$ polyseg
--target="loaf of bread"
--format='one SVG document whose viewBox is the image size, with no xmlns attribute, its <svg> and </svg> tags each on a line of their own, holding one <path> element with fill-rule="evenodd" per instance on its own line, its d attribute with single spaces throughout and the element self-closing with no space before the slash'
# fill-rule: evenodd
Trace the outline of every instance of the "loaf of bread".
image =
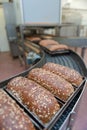
<svg viewBox="0 0 87 130">
<path fill-rule="evenodd" d="M 42 46 L 45 47 L 49 45 L 58 45 L 59 43 L 53 40 L 47 40 L 49 39 L 45 40 L 42 40 L 38 43 Z"/>
<path fill-rule="evenodd" d="M 46 46 L 47 49 L 51 51 L 57 51 L 64 50 L 68 50 L 69 49 L 68 46 L 61 44 L 62 45 L 58 44 L 60 45 L 54 45 Z"/>
<path fill-rule="evenodd" d="M 41 40 L 39 43 L 40 45 L 46 48 L 50 51 L 57 51 L 69 49 L 67 45 L 61 44 L 60 44 L 57 42 L 53 40 Z"/>
<path fill-rule="evenodd" d="M 40 36 L 44 39 L 52 39 L 53 37 L 54 36 L 46 35 L 45 35 Z"/>
<path fill-rule="evenodd" d="M 21 108 L 17 105 L 15 101 L 10 98 L 3 90 L 0 90 L 0 130 L 35 130 L 35 129 L 30 119 Z"/>
<path fill-rule="evenodd" d="M 56 74 L 60 76 L 65 79 L 72 84 L 78 86 L 80 85 L 83 79 L 79 72 L 78 72 L 75 70 L 65 66 L 53 63 L 47 62 L 49 63 L 46 63 L 43 67 L 43 69 L 47 70 Z"/>
<path fill-rule="evenodd" d="M 29 40 L 33 42 L 39 41 L 38 42 L 42 39 L 39 37 L 27 37 L 26 40 Z"/>
<path fill-rule="evenodd" d="M 74 91 L 73 86 L 68 82 L 64 79 L 50 72 L 40 68 L 34 68 L 36 69 L 32 69 L 29 73 L 28 78 L 34 80 L 35 81 L 47 89 L 52 93 L 61 99 L 61 100 L 66 101 Z"/>
<path fill-rule="evenodd" d="M 7 88 L 9 90 L 25 105 L 26 105 L 29 110 L 30 108 L 30 111 L 34 113 L 36 117 L 37 117 L 44 123 L 48 123 L 55 114 L 60 108 L 60 105 L 59 104 L 53 95 L 48 91 L 44 88 L 42 87 L 38 84 L 33 81 L 23 77 L 17 77 L 13 79 L 8 83 Z"/>
</svg>

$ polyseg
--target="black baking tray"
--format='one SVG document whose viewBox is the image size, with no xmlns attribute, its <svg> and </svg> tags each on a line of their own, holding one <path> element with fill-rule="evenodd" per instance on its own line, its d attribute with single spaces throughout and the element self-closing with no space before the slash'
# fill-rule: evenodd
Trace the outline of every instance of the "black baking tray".
<svg viewBox="0 0 87 130">
<path fill-rule="evenodd" d="M 25 111 L 25 112 L 30 118 L 34 125 L 36 129 L 37 130 L 41 130 L 42 128 L 42 127 L 41 123 L 38 122 L 37 124 L 37 117 L 35 118 L 32 112 L 28 109 L 27 108 L 25 105 L 24 106 L 20 100 L 19 102 L 19 100 L 15 95 L 14 97 L 14 93 L 13 95 L 8 89 L 7 91 L 6 87 L 5 85 L 2 89 L 14 100 L 16 101 L 16 102 L 20 107 L 21 108 Z"/>
<path fill-rule="evenodd" d="M 35 130 L 41 130 L 41 129 L 39 125 L 39 124 L 36 123 L 34 119 L 30 118 L 32 117 L 30 115 L 29 117 L 35 128 Z M 25 109 L 24 108 L 24 112 L 28 115 L 29 115 Z"/>
<path fill-rule="evenodd" d="M 33 124 L 35 128 L 35 130 L 40 130 L 40 126 L 30 117 L 32 116 L 28 116 L 30 114 L 27 114 L 26 108 L 25 110 L 22 106 L 20 108 L 24 110 L 24 112 L 25 112 Z M 5 91 L 9 96 L 13 99 L 13 96 L 12 96 L 8 93 Z M 20 104 L 15 100 L 18 106 L 19 105 L 20 107 Z M 0 87 L 0 89 L 1 89 L 1 88 Z M 4 88 L 3 87 L 3 89 L 4 89 Z"/>
<path fill-rule="evenodd" d="M 63 49 L 55 51 L 51 51 L 47 49 L 47 48 L 40 45 L 41 49 L 42 49 L 47 53 L 51 55 L 55 55 L 60 54 L 70 53 L 70 49 Z"/>
<path fill-rule="evenodd" d="M 62 100 L 58 98 L 56 98 L 61 107 L 59 111 L 55 114 L 51 120 L 52 121 L 47 122 L 49 123 L 44 124 L 40 121 L 42 120 L 39 120 L 39 118 L 25 106 L 22 102 L 17 99 L 18 98 L 14 96 L 14 94 L 9 91 L 6 87 L 6 85 L 3 89 L 17 102 L 20 106 L 21 107 L 27 112 L 27 113 L 35 122 L 38 127 L 39 124 L 38 130 L 51 130 L 51 129 L 62 114 L 66 108 L 67 108 L 74 98 L 78 93 L 81 89 L 83 89 L 85 82 L 85 77 L 84 79 L 80 86 L 76 87 L 78 88 L 74 87 L 75 92 L 74 90 L 74 92 L 66 102 L 65 102 Z"/>
<path fill-rule="evenodd" d="M 57 99 L 64 103 L 65 103 L 73 99 L 80 90 L 81 89 L 83 85 L 86 80 L 83 76 L 83 81 L 81 82 L 79 86 L 73 85 L 72 85 L 74 89 L 74 95 L 72 92 L 71 96 L 66 100 L 68 101 L 61 100 L 59 97 L 55 96 Z"/>
<path fill-rule="evenodd" d="M 74 69 L 80 73 L 83 77 L 87 77 L 87 69 L 85 64 L 83 60 L 79 55 L 74 52 L 75 51 L 70 50 L 70 53 L 62 53 L 60 56 L 59 54 L 55 55 L 51 55 L 47 53 L 45 53 L 45 58 L 46 62 L 51 62 L 62 65 L 66 66 L 72 69 Z"/>
</svg>

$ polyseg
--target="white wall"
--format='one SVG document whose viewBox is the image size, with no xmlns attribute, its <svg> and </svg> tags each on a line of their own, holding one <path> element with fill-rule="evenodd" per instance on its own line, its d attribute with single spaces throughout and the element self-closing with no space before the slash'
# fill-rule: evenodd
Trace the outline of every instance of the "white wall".
<svg viewBox="0 0 87 130">
<path fill-rule="evenodd" d="M 67 7 L 77 9 L 87 9 L 87 0 L 62 0 L 62 7 L 67 8 Z"/>
<path fill-rule="evenodd" d="M 1 52 L 5 51 L 9 51 L 9 49 L 10 51 L 9 46 L 6 33 L 5 26 L 5 21 L 3 9 L 0 5 L 0 50 Z"/>
<path fill-rule="evenodd" d="M 65 0 L 67 1 L 63 0 L 62 1 L 62 5 L 63 9 L 62 14 L 62 19 L 63 23 L 74 23 L 83 25 L 87 25 L 87 0 Z"/>
<path fill-rule="evenodd" d="M 72 0 L 70 7 L 72 8 L 81 9 L 87 9 L 87 0 Z"/>
<path fill-rule="evenodd" d="M 87 38 L 87 0 L 62 0 L 62 23 L 74 23 L 78 25 L 80 25 L 80 33 L 79 31 L 80 36 L 86 36 Z M 65 30 L 65 35 L 66 35 L 66 31 Z M 64 31 L 62 31 L 63 32 L 64 34 Z"/>
</svg>

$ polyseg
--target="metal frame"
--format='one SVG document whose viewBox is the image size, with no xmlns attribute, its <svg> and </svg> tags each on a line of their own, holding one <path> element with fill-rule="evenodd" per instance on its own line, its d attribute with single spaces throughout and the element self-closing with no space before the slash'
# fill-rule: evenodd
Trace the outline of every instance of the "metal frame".
<svg viewBox="0 0 87 130">
<path fill-rule="evenodd" d="M 83 89 L 77 101 L 72 110 L 62 125 L 59 130 L 72 130 L 72 128 L 74 124 L 76 116 L 76 114 L 77 114 L 75 109 L 77 109 L 78 108 L 83 95 L 86 87 L 86 81 Z"/>
</svg>

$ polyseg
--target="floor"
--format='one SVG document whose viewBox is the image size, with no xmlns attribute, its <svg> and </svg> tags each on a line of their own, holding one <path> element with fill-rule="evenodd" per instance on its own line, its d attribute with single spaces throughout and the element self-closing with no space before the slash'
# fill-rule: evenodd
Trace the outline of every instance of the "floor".
<svg viewBox="0 0 87 130">
<path fill-rule="evenodd" d="M 86 66 L 87 66 L 87 50 L 86 48 L 84 58 L 82 58 Z M 77 49 L 76 53 L 81 56 L 81 48 L 77 48 Z"/>
<path fill-rule="evenodd" d="M 80 48 L 75 48 L 71 47 L 70 49 L 71 49 L 77 53 L 82 59 L 87 67 L 87 49 L 85 49 L 85 51 L 84 58 L 82 58 L 81 55 L 82 49 Z"/>
<path fill-rule="evenodd" d="M 20 64 L 20 62 L 18 58 L 12 58 L 11 54 L 9 53 L 11 52 L 3 52 L 5 53 L 0 53 L 0 82 L 5 80 L 9 78 L 10 77 L 17 75 L 19 73 L 20 73 L 25 70 L 25 67 L 24 66 Z M 86 48 L 84 59 L 83 59 L 87 67 L 87 57 L 86 59 L 87 55 L 87 50 Z M 81 55 L 81 49 L 79 48 L 77 48 L 77 51 L 78 55 Z M 75 51 L 73 47 L 72 50 L 74 50 Z"/>
<path fill-rule="evenodd" d="M 0 81 L 3 81 L 10 77 L 11 77 L 19 73 L 20 73 L 25 70 L 25 67 L 21 65 L 19 59 L 18 58 L 14 58 L 12 57 L 10 52 L 3 52 L 5 53 L 0 53 Z"/>
</svg>

